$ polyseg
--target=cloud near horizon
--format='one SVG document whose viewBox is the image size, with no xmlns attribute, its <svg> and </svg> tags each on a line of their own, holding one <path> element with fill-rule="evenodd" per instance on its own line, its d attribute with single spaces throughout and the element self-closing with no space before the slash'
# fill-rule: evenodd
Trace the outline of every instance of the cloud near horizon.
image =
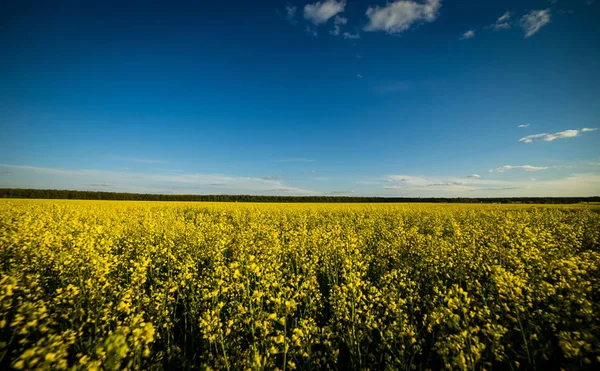
<svg viewBox="0 0 600 371">
<path fill-rule="evenodd" d="M 35 178 L 37 184 L 44 184 L 44 188 L 89 190 L 110 187 L 112 191 L 119 192 L 181 194 L 249 194 L 272 195 L 318 195 L 314 191 L 291 186 L 284 183 L 279 176 L 259 177 L 236 176 L 220 174 L 208 174 L 190 173 L 176 174 L 138 173 L 134 174 L 118 171 L 94 170 L 70 170 L 47 168 L 42 167 L 0 164 L 0 168 L 9 168 L 15 175 L 9 179 L 2 179 L 0 186 L 11 188 L 29 188 L 28 182 Z"/>
<path fill-rule="evenodd" d="M 501 167 L 493 169 L 487 170 L 491 173 L 496 172 L 504 172 L 510 170 L 522 170 L 530 172 L 540 171 L 550 169 L 550 167 L 539 167 L 528 165 L 512 166 L 514 165 L 506 165 Z"/>
<path fill-rule="evenodd" d="M 377 178 L 361 181 L 355 183 L 372 186 L 379 186 L 393 195 L 401 195 L 406 197 L 495 197 L 499 196 L 508 197 L 541 197 L 596 196 L 600 195 L 600 173 L 574 173 L 556 179 L 536 180 L 527 175 L 520 179 L 502 180 L 470 178 L 467 182 L 456 177 L 436 177 L 401 175 L 391 175 L 381 178 Z M 490 169 L 494 172 L 502 172 L 514 169 L 520 169 L 527 172 L 559 167 L 536 167 L 528 165 L 518 166 L 508 165 L 497 169 Z M 473 195 L 472 192 L 477 192 L 477 196 Z"/>
<path fill-rule="evenodd" d="M 470 192 L 477 192 L 478 196 L 489 197 L 500 195 L 508 197 L 531 196 L 589 196 L 600 195 L 600 173 L 577 173 L 554 179 L 533 181 L 530 176 L 519 180 L 508 180 L 482 179 L 475 177 L 437 177 L 406 175 L 390 175 L 382 177 L 355 181 L 355 185 L 368 186 L 370 190 L 359 189 L 347 190 L 332 183 L 330 188 L 317 191 L 290 185 L 278 176 L 255 177 L 214 174 L 183 173 L 179 174 L 167 173 L 130 173 L 118 171 L 90 170 L 70 170 L 18 165 L 0 164 L 0 170 L 9 174 L 0 178 L 0 187 L 13 188 L 31 188 L 31 184 L 39 184 L 38 188 L 48 189 L 107 190 L 118 192 L 166 194 L 233 194 L 305 196 L 316 195 L 353 194 L 361 196 L 451 197 L 469 197 Z M 528 165 L 514 166 L 507 165 L 492 171 L 501 173 L 508 170 L 519 169 L 527 172 L 558 167 L 536 167 Z"/>
<path fill-rule="evenodd" d="M 384 184 L 383 188 L 389 190 L 418 191 L 429 191 L 432 189 L 451 192 L 470 189 L 466 183 L 462 180 L 433 178 L 407 175 L 390 175 L 384 178 Z"/>
</svg>

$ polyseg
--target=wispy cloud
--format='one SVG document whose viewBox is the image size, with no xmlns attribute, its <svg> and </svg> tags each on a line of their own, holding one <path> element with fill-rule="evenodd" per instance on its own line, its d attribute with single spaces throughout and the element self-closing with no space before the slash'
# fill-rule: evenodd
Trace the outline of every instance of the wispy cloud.
<svg viewBox="0 0 600 371">
<path fill-rule="evenodd" d="M 462 189 L 468 188 L 466 183 L 462 180 L 458 179 L 448 179 L 442 180 L 438 178 L 432 178 L 419 176 L 403 175 L 390 175 L 384 178 L 384 189 L 392 190 L 421 191 L 433 189 L 448 191 L 458 191 Z"/>
<path fill-rule="evenodd" d="M 512 13 L 507 11 L 501 16 L 492 24 L 488 26 L 484 27 L 487 29 L 491 29 L 495 31 L 503 30 L 507 29 L 511 27 L 511 21 Z"/>
<path fill-rule="evenodd" d="M 400 175 L 394 175 L 357 181 L 356 184 L 372 187 L 380 187 L 388 192 L 397 195 L 427 197 L 455 197 L 462 194 L 466 197 L 472 192 L 477 192 L 478 197 L 496 196 L 498 193 L 508 197 L 531 196 L 587 196 L 600 195 L 600 173 L 581 173 L 579 174 L 571 174 L 551 180 L 535 180 L 529 176 L 523 179 L 500 180 L 472 178 L 466 181 L 456 177 L 439 177 Z M 527 171 L 538 171 L 543 167 L 524 166 L 511 166 L 499 168 L 501 172 L 511 169 L 521 169 Z M 547 167 L 547 168 L 556 168 L 560 166 Z"/>
<path fill-rule="evenodd" d="M 428 187 L 439 187 L 456 186 L 460 186 L 465 185 L 465 182 L 463 181 L 455 181 L 457 182 L 452 182 L 436 183 L 425 185 Z"/>
<path fill-rule="evenodd" d="M 552 141 L 557 139 L 577 137 L 581 133 L 586 132 L 590 132 L 598 130 L 598 128 L 583 128 L 581 129 L 572 129 L 559 132 L 553 134 L 545 133 L 529 135 L 525 137 L 519 139 L 519 142 L 530 143 L 536 140 Z"/>
<path fill-rule="evenodd" d="M 275 161 L 275 162 L 286 163 L 299 163 L 314 162 L 317 160 L 306 158 L 299 157 L 297 158 L 283 158 Z"/>
<path fill-rule="evenodd" d="M 473 30 L 469 30 L 467 31 L 461 35 L 460 40 L 470 39 L 475 37 L 475 31 Z"/>
<path fill-rule="evenodd" d="M 343 35 L 344 39 L 360 39 L 360 34 L 358 33 L 353 34 L 349 32 L 344 32 Z"/>
<path fill-rule="evenodd" d="M 499 17 L 496 23 L 500 23 L 509 21 L 511 17 L 511 13 L 510 12 L 506 12 L 500 17 Z"/>
<path fill-rule="evenodd" d="M 334 24 L 343 25 L 347 24 L 347 18 L 337 15 L 336 16 L 334 20 Z"/>
<path fill-rule="evenodd" d="M 318 32 L 317 32 L 316 28 L 312 27 L 307 25 L 305 29 L 308 34 L 314 37 L 316 37 L 318 36 Z"/>
<path fill-rule="evenodd" d="M 341 34 L 341 25 L 345 25 L 347 23 L 347 19 L 343 17 L 336 15 L 334 21 L 334 28 L 330 32 L 332 35 L 337 36 Z"/>
<path fill-rule="evenodd" d="M 284 13 L 280 13 L 278 10 L 277 13 L 280 14 L 287 21 L 293 25 L 296 25 L 297 23 L 296 17 L 297 7 L 293 5 L 289 4 L 285 7 Z"/>
<path fill-rule="evenodd" d="M 393 2 L 387 3 L 385 7 L 369 7 L 365 13 L 369 19 L 368 23 L 364 28 L 365 31 L 383 31 L 392 34 L 396 34 L 401 33 L 409 29 L 415 24 L 423 22 L 432 22 L 436 20 L 438 12 L 441 7 L 441 0 L 426 0 L 423 2 L 418 2 L 410 0 L 398 0 Z"/>
<path fill-rule="evenodd" d="M 67 175 L 75 173 L 82 173 L 85 171 L 74 171 L 58 169 L 39 167 L 35 166 L 19 165 L 4 164 L 0 164 L 0 167 L 10 168 L 15 170 L 23 170 L 28 171 L 45 173 L 57 175 Z"/>
<path fill-rule="evenodd" d="M 356 77 L 360 79 L 364 78 L 363 77 L 361 74 L 357 74 Z"/>
<path fill-rule="evenodd" d="M 527 128 L 531 125 L 528 123 L 526 124 L 522 124 L 517 127 L 519 128 Z"/>
<path fill-rule="evenodd" d="M 522 189 L 526 187 L 501 187 L 499 188 L 482 188 L 474 189 L 470 190 L 470 192 L 487 191 L 498 191 L 515 190 Z"/>
<path fill-rule="evenodd" d="M 320 24 L 325 23 L 332 17 L 339 13 L 343 12 L 346 4 L 345 0 L 338 1 L 332 0 L 328 0 L 324 1 L 320 1 L 313 4 L 307 4 L 304 8 L 304 18 L 316 25 Z"/>
<path fill-rule="evenodd" d="M 511 170 L 522 170 L 530 172 L 533 172 L 545 170 L 549 169 L 551 167 L 543 167 L 527 165 L 522 165 L 516 166 L 510 165 L 506 165 L 501 167 L 493 169 L 488 170 L 490 173 L 499 172 L 499 173 Z"/>
<path fill-rule="evenodd" d="M 177 188 L 177 193 L 200 194 L 273 194 L 306 195 L 313 195 L 317 192 L 292 186 L 285 183 L 277 176 L 267 177 L 252 177 L 215 174 L 184 173 L 180 174 L 149 173 L 140 173 L 136 177 L 131 174 L 118 171 L 86 170 L 68 170 L 30 166 L 0 164 L 0 168 L 8 168 L 16 174 L 9 180 L 1 180 L 0 186 L 29 188 L 33 186 L 41 188 L 72 189 L 109 188 L 113 190 L 123 192 L 158 193 L 170 193 Z"/>
<path fill-rule="evenodd" d="M 551 22 L 551 13 L 550 9 L 545 9 L 543 10 L 534 10 L 528 13 L 521 18 L 521 25 L 525 32 L 525 38 L 529 38 L 540 30 L 544 26 Z"/>
<path fill-rule="evenodd" d="M 468 178 L 478 178 L 482 177 L 478 174 L 471 174 L 466 177 Z"/>
</svg>

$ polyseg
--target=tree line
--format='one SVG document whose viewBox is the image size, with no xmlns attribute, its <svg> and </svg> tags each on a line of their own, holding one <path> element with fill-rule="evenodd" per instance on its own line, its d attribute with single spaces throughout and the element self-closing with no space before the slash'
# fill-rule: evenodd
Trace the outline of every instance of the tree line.
<svg viewBox="0 0 600 371">
<path fill-rule="evenodd" d="M 260 202 L 287 203 L 291 202 L 302 203 L 412 203 L 416 202 L 437 203 L 504 203 L 541 204 L 570 204 L 584 202 L 600 202 L 600 196 L 588 197 L 510 197 L 488 198 L 466 198 L 462 197 L 452 198 L 431 197 L 427 198 L 407 197 L 370 197 L 348 196 L 280 196 L 258 195 L 210 195 L 146 194 L 114 192 L 44 189 L 28 189 L 0 188 L 0 198 L 66 199 L 93 200 L 124 200 L 147 201 L 186 201 L 209 202 Z"/>
</svg>

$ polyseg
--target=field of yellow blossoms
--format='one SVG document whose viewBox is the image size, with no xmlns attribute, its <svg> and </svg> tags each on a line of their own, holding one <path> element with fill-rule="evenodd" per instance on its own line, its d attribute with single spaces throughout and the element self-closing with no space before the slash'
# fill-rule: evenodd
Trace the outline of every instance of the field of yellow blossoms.
<svg viewBox="0 0 600 371">
<path fill-rule="evenodd" d="M 212 369 L 216 370 L 379 369 L 592 369 L 600 365 L 600 214 L 590 206 L 562 207 L 484 205 L 392 204 L 242 204 L 94 201 L 0 200 L 0 369 Z"/>
</svg>

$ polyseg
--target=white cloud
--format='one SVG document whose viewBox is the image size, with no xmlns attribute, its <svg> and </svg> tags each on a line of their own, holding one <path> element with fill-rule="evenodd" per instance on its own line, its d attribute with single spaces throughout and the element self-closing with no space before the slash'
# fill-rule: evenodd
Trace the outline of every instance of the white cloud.
<svg viewBox="0 0 600 371">
<path fill-rule="evenodd" d="M 581 173 L 579 174 L 571 174 L 566 177 L 553 180 L 541 181 L 536 181 L 535 186 L 538 191 L 535 193 L 543 196 L 560 196 L 564 197 L 569 196 L 600 196 L 600 174 L 592 173 Z"/>
<path fill-rule="evenodd" d="M 529 123 L 527 124 L 522 124 L 517 127 L 521 128 L 527 128 L 531 125 Z"/>
<path fill-rule="evenodd" d="M 507 22 L 503 22 L 505 23 L 494 24 L 493 27 L 493 29 L 496 31 L 508 29 L 510 28 L 511 24 Z"/>
<path fill-rule="evenodd" d="M 466 177 L 468 178 L 478 178 L 482 177 L 478 174 L 471 174 Z"/>
<path fill-rule="evenodd" d="M 364 78 L 363 77 L 361 74 L 357 74 L 356 77 L 360 79 Z"/>
<path fill-rule="evenodd" d="M 600 195 L 600 173 L 581 173 L 579 174 L 571 174 L 551 180 L 533 180 L 530 175 L 519 179 L 501 180 L 471 178 L 467 180 L 456 177 L 437 177 L 402 175 L 391 175 L 379 178 L 374 178 L 357 181 L 356 184 L 384 190 L 384 195 L 402 195 L 408 197 L 491 197 L 500 195 L 508 197 L 516 197 L 535 196 L 539 197 L 554 196 L 558 197 L 575 196 L 587 196 Z M 512 169 L 517 169 L 533 171 L 543 168 L 527 165 L 521 166 L 508 166 Z M 506 171 L 509 167 L 502 167 L 500 172 Z M 557 168 L 562 166 L 553 166 L 548 168 Z"/>
<path fill-rule="evenodd" d="M 360 34 L 356 33 L 357 34 L 353 34 L 348 32 L 345 32 L 343 33 L 344 39 L 360 39 Z"/>
<path fill-rule="evenodd" d="M 277 175 L 273 175 L 275 176 L 270 176 L 264 177 L 261 179 L 268 180 L 277 180 L 281 179 L 281 177 Z"/>
<path fill-rule="evenodd" d="M 463 180 L 457 179 L 447 179 L 443 180 L 438 178 L 433 178 L 417 176 L 403 175 L 390 175 L 384 178 L 384 189 L 393 190 L 416 191 L 431 191 L 432 189 L 444 191 L 462 191 L 472 189 Z"/>
<path fill-rule="evenodd" d="M 458 181 L 454 182 L 450 182 L 438 183 L 434 183 L 426 185 L 428 187 L 436 187 L 455 186 L 460 186 L 465 185 L 465 182 L 463 181 Z"/>
<path fill-rule="evenodd" d="M 512 13 L 507 11 L 492 24 L 484 28 L 488 29 L 492 29 L 496 31 L 507 29 L 511 27 L 511 22 L 510 20 L 512 16 Z"/>
<path fill-rule="evenodd" d="M 544 10 L 534 10 L 530 12 L 521 18 L 521 25 L 525 32 L 525 38 L 530 37 L 539 31 L 540 29 L 551 21 L 551 13 L 549 8 Z"/>
<path fill-rule="evenodd" d="M 528 165 L 513 166 L 511 165 L 506 165 L 495 169 L 491 169 L 488 171 L 492 173 L 495 172 L 504 172 L 510 170 L 522 170 L 530 172 L 540 171 L 549 169 L 551 167 L 539 167 Z"/>
<path fill-rule="evenodd" d="M 510 12 L 506 12 L 499 18 L 498 19 L 496 23 L 500 23 L 505 22 L 509 20 L 510 20 L 511 14 Z"/>
<path fill-rule="evenodd" d="M 579 130 L 575 129 L 566 130 L 561 132 L 559 132 L 552 134 L 545 133 L 529 135 L 525 137 L 519 139 L 520 142 L 526 143 L 530 143 L 534 140 L 538 140 L 551 141 L 558 139 L 564 138 L 577 137 L 580 133 L 585 132 L 590 132 L 598 130 L 597 128 L 584 128 Z"/>
<path fill-rule="evenodd" d="M 475 31 L 473 30 L 467 30 L 460 38 L 460 40 L 470 39 L 475 37 Z"/>
<path fill-rule="evenodd" d="M 424 22 L 432 22 L 436 20 L 438 12 L 441 7 L 441 0 L 426 0 L 422 3 L 410 0 L 398 0 L 390 3 L 387 3 L 385 7 L 369 7 L 366 12 L 369 22 L 364 28 L 365 31 L 384 31 L 390 34 L 395 34 L 403 32 L 411 28 L 415 23 Z"/>
<path fill-rule="evenodd" d="M 345 0 L 338 1 L 332 0 L 327 0 L 325 1 L 320 1 L 314 4 L 307 4 L 304 8 L 304 18 L 317 25 L 325 23 L 332 17 L 339 13 L 343 12 L 346 4 Z"/>
<path fill-rule="evenodd" d="M 525 137 L 519 139 L 520 142 L 529 143 L 536 139 L 541 139 L 551 135 L 552 134 L 536 134 L 532 135 L 529 135 Z"/>
</svg>

